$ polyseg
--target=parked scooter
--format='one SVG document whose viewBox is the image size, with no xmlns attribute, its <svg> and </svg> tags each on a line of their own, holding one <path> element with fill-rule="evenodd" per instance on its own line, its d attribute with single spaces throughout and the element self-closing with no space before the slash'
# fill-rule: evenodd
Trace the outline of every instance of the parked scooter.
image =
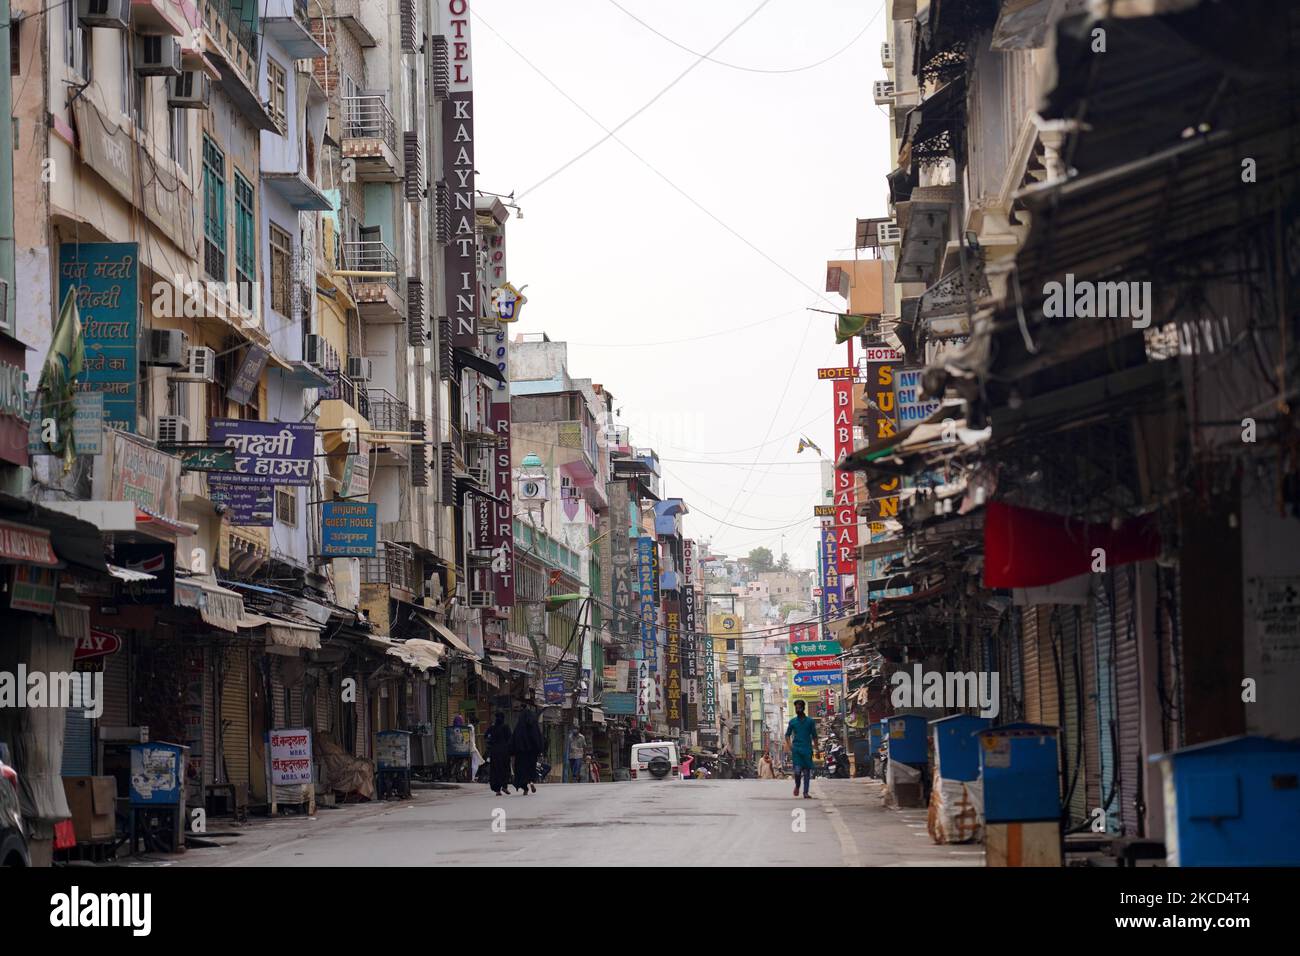
<svg viewBox="0 0 1300 956">
<path fill-rule="evenodd" d="M 850 776 L 849 762 L 847 752 L 841 744 L 831 744 L 826 751 L 826 777 L 844 779 Z"/>
</svg>

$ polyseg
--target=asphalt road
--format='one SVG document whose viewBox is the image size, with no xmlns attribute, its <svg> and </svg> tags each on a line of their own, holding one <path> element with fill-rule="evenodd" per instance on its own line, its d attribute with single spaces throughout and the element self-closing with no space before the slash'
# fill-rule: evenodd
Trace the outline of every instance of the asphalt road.
<svg viewBox="0 0 1300 956">
<path fill-rule="evenodd" d="M 541 785 L 535 795 L 496 797 L 482 785 L 419 793 L 415 800 L 318 811 L 316 818 L 292 817 L 256 822 L 217 849 L 193 849 L 163 865 L 273 866 L 570 865 L 706 866 L 981 865 L 979 849 L 935 847 L 924 833 L 925 810 L 893 811 L 880 808 L 876 786 L 865 781 L 814 781 L 814 800 L 792 799 L 790 781 L 708 781 Z"/>
</svg>

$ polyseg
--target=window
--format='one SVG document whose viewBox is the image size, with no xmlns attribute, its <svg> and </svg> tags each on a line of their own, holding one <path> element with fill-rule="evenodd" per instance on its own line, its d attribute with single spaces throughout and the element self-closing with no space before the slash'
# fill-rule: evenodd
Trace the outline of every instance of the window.
<svg viewBox="0 0 1300 956">
<path fill-rule="evenodd" d="M 189 384 L 185 382 L 170 381 L 167 383 L 168 391 L 167 407 L 169 415 L 179 416 L 188 420 L 189 416 Z"/>
<path fill-rule="evenodd" d="M 283 135 L 287 135 L 287 113 L 286 74 L 284 69 L 275 61 L 268 58 L 267 67 L 269 102 L 269 111 L 272 118 Z"/>
<path fill-rule="evenodd" d="M 169 155 L 185 173 L 189 174 L 188 133 L 188 127 L 189 111 L 182 109 L 169 110 Z"/>
<path fill-rule="evenodd" d="M 131 116 L 131 95 L 133 87 L 133 77 L 130 64 L 131 56 L 130 52 L 131 44 L 124 41 L 120 46 L 120 62 L 121 66 L 120 77 L 121 112 L 125 116 Z"/>
<path fill-rule="evenodd" d="M 289 234 L 274 224 L 270 224 L 270 261 L 271 309 L 283 316 L 290 317 L 291 293 L 291 270 L 292 240 Z"/>
<path fill-rule="evenodd" d="M 148 104 L 147 100 L 149 85 L 147 76 L 133 75 L 132 90 L 131 116 L 135 126 L 142 132 L 146 132 L 148 128 Z"/>
<path fill-rule="evenodd" d="M 65 64 L 74 69 L 78 68 L 77 57 L 81 47 L 81 28 L 75 4 L 70 4 L 64 7 L 64 21 L 65 29 L 63 51 Z"/>
<path fill-rule="evenodd" d="M 234 179 L 235 219 L 235 280 L 238 285 L 239 300 L 246 310 L 252 311 L 254 298 L 254 277 L 256 273 L 254 202 L 254 191 L 252 185 L 237 172 Z"/>
<path fill-rule="evenodd" d="M 293 487 L 286 488 L 276 487 L 275 492 L 275 509 L 276 519 L 282 523 L 293 527 L 297 527 L 297 489 Z"/>
<path fill-rule="evenodd" d="M 20 60 L 20 52 L 21 48 L 20 35 L 21 20 L 11 18 L 10 29 L 10 41 L 11 75 L 16 76 L 21 75 Z"/>
<path fill-rule="evenodd" d="M 227 277 L 226 201 L 225 192 L 225 166 L 224 153 L 205 135 L 203 149 L 205 256 L 205 271 L 212 278 L 225 283 Z"/>
</svg>

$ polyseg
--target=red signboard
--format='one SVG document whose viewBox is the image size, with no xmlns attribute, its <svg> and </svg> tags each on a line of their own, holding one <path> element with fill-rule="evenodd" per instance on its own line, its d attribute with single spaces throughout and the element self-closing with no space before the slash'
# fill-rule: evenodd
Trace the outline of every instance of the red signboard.
<svg viewBox="0 0 1300 956">
<path fill-rule="evenodd" d="M 799 672 L 828 671 L 838 671 L 841 665 L 839 660 L 834 654 L 825 656 L 803 657 L 796 658 L 793 663 L 794 669 Z"/>
<path fill-rule="evenodd" d="M 834 486 L 836 569 L 841 577 L 854 575 L 855 571 L 854 555 L 857 545 L 856 480 L 854 473 L 836 468 L 834 478 Z M 851 379 L 840 379 L 833 382 L 834 434 L 834 456 L 837 463 L 853 451 L 852 401 L 853 383 Z"/>
<path fill-rule="evenodd" d="M 817 375 L 819 380 L 852 380 L 856 375 L 856 370 L 851 367 L 830 367 L 826 368 L 818 368 Z"/>
<path fill-rule="evenodd" d="M 791 644 L 817 640 L 817 622 L 807 622 L 809 623 L 791 625 L 789 629 L 789 640 Z"/>
<path fill-rule="evenodd" d="M 6 521 L 0 521 L 0 558 L 19 562 L 51 567 L 59 565 L 59 559 L 53 550 L 49 532 L 43 529 Z"/>
<path fill-rule="evenodd" d="M 89 637 L 77 640 L 74 650 L 74 660 L 80 660 L 110 655 L 117 652 L 121 648 L 122 642 L 119 636 L 110 632 L 92 628 Z"/>
</svg>

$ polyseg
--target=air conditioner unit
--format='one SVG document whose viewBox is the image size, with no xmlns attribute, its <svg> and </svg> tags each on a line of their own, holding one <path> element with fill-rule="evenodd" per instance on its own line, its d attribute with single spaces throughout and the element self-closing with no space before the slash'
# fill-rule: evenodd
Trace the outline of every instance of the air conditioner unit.
<svg viewBox="0 0 1300 956">
<path fill-rule="evenodd" d="M 188 442 L 190 437 L 190 425 L 187 419 L 179 416 L 159 416 L 157 420 L 157 442 L 161 445 L 168 445 Z"/>
<path fill-rule="evenodd" d="M 471 467 L 468 469 L 471 477 L 474 481 L 482 487 L 488 488 L 491 484 L 492 475 L 490 469 L 485 467 Z"/>
<path fill-rule="evenodd" d="M 347 367 L 348 377 L 354 381 L 370 381 L 373 377 L 372 359 L 362 357 L 349 357 Z"/>
<path fill-rule="evenodd" d="M 168 106 L 173 109 L 209 109 L 211 97 L 211 80 L 207 75 L 199 71 L 187 71 L 177 76 L 171 77 L 168 81 Z"/>
<path fill-rule="evenodd" d="M 178 38 L 162 35 L 141 35 L 136 37 L 135 60 L 135 73 L 145 76 L 180 76 L 182 72 L 181 63 L 181 46 Z"/>
<path fill-rule="evenodd" d="M 143 364 L 173 367 L 185 367 L 187 354 L 187 337 L 182 330 L 150 330 Z"/>
<path fill-rule="evenodd" d="M 216 352 L 210 347 L 191 347 L 186 350 L 186 359 L 180 370 L 168 376 L 171 381 L 188 381 L 208 383 L 215 383 Z"/>
<path fill-rule="evenodd" d="M 895 94 L 895 85 L 893 81 L 883 80 L 883 81 L 874 81 L 873 88 L 874 101 L 876 105 L 888 105 L 892 104 Z"/>
<path fill-rule="evenodd" d="M 883 222 L 877 224 L 877 239 L 879 245 L 899 245 L 901 242 L 901 230 L 895 222 Z"/>
<path fill-rule="evenodd" d="M 469 606 L 476 608 L 487 608 L 494 606 L 495 600 L 493 592 L 487 591 L 471 591 L 469 595 Z"/>
<path fill-rule="evenodd" d="M 884 41 L 881 45 L 881 58 L 882 66 L 887 69 L 894 67 L 894 57 L 893 44 Z"/>
<path fill-rule="evenodd" d="M 323 369 L 332 367 L 333 363 L 330 361 L 333 350 L 326 338 L 318 334 L 308 334 L 305 338 L 304 360 L 308 364 Z"/>
<path fill-rule="evenodd" d="M 130 0 L 78 0 L 77 10 L 80 21 L 86 26 L 122 30 L 128 29 L 130 17 Z"/>
</svg>

